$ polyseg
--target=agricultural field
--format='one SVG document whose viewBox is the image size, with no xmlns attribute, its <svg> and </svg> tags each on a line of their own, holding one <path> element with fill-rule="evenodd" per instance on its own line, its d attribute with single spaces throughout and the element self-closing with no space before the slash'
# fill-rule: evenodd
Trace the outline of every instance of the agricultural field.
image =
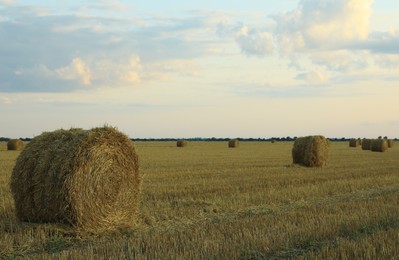
<svg viewBox="0 0 399 260">
<path fill-rule="evenodd" d="M 399 256 L 399 148 L 398 144 L 384 153 L 367 151 L 349 147 L 348 142 L 332 142 L 329 149 L 329 157 L 327 165 L 321 168 L 308 168 L 292 164 L 291 150 L 293 142 L 242 142 L 238 148 L 228 148 L 226 142 L 189 142 L 187 147 L 177 148 L 175 142 L 135 142 L 140 164 L 140 171 L 143 179 L 138 224 L 132 228 L 99 235 L 80 234 L 61 224 L 36 224 L 19 222 L 16 218 L 9 183 L 12 170 L 20 151 L 7 151 L 5 142 L 0 145 L 0 258 L 11 259 L 19 258 L 36 259 L 50 258 L 65 259 L 261 259 L 267 258 L 346 259 L 360 258 L 365 259 L 391 259 Z"/>
</svg>

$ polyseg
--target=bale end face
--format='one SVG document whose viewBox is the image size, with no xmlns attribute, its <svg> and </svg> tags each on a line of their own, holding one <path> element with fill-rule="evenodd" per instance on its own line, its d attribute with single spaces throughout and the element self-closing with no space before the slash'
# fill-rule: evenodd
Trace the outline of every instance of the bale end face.
<svg viewBox="0 0 399 260">
<path fill-rule="evenodd" d="M 188 146 L 188 142 L 185 140 L 178 140 L 176 144 L 178 148 L 179 147 L 187 147 Z"/>
<path fill-rule="evenodd" d="M 229 140 L 228 145 L 229 148 L 236 148 L 240 146 L 240 144 L 239 140 L 235 139 L 233 140 Z"/>
<path fill-rule="evenodd" d="M 327 139 L 323 136 L 308 136 L 306 137 L 301 137 L 296 139 L 293 146 L 292 153 L 293 163 L 303 165 L 309 167 L 322 167 L 327 164 L 329 143 Z"/>
<path fill-rule="evenodd" d="M 359 139 L 350 139 L 349 143 L 349 147 L 355 147 L 355 148 L 360 144 Z"/>
<path fill-rule="evenodd" d="M 22 140 L 18 139 L 12 139 L 7 142 L 7 150 L 14 150 L 19 151 L 23 149 L 24 147 L 24 142 Z"/>
</svg>

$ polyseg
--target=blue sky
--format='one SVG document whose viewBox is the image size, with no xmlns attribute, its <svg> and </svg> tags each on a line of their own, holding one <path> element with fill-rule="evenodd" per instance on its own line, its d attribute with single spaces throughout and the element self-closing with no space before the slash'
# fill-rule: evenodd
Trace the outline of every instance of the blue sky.
<svg viewBox="0 0 399 260">
<path fill-rule="evenodd" d="M 0 136 L 17 137 L 33 137 L 44 131 L 74 127 L 89 128 L 105 124 L 116 126 L 131 137 L 253 137 L 296 136 L 320 134 L 330 137 L 373 137 L 380 136 L 399 137 L 399 86 L 399 2 L 388 0 L 344 0 L 214 1 L 37 1 L 0 0 L 0 116 L 2 120 Z"/>
</svg>

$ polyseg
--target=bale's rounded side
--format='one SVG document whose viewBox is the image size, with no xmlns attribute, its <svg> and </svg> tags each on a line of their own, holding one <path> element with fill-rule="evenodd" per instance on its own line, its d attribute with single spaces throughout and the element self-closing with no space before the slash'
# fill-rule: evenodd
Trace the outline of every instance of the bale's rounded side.
<svg viewBox="0 0 399 260">
<path fill-rule="evenodd" d="M 188 145 L 188 141 L 184 140 L 178 140 L 176 145 L 178 146 L 176 147 L 187 147 Z"/>
<path fill-rule="evenodd" d="M 21 153 L 12 172 L 11 181 L 11 189 L 14 199 L 18 218 L 24 221 L 35 222 L 56 222 L 67 223 L 75 227 L 79 230 L 95 233 L 124 226 L 132 225 L 136 219 L 141 179 L 138 170 L 138 158 L 133 145 L 127 136 L 110 127 L 102 127 L 89 130 L 75 129 L 46 132 L 34 138 Z"/>
<path fill-rule="evenodd" d="M 349 147 L 356 147 L 360 144 L 359 139 L 355 139 L 354 138 L 350 139 L 349 143 Z"/>
<path fill-rule="evenodd" d="M 362 150 L 371 150 L 371 141 L 373 140 L 369 139 L 363 139 L 362 142 L 362 146 L 361 144 Z"/>
<path fill-rule="evenodd" d="M 235 148 L 239 147 L 240 143 L 239 140 L 235 139 L 231 139 L 233 140 L 229 140 L 228 145 L 229 148 Z"/>
<path fill-rule="evenodd" d="M 7 142 L 7 150 L 14 150 L 18 151 L 23 149 L 24 147 L 24 142 L 22 140 L 18 139 L 12 139 Z"/>
<path fill-rule="evenodd" d="M 384 151 L 388 150 L 388 143 L 386 139 L 373 139 L 371 142 L 371 151 L 376 152 L 386 152 Z"/>
<path fill-rule="evenodd" d="M 321 167 L 326 165 L 328 157 L 328 152 L 329 144 L 327 139 L 323 136 L 308 136 L 306 137 L 301 137 L 296 139 L 293 146 L 292 153 L 293 163 L 303 165 L 309 167 Z"/>
</svg>

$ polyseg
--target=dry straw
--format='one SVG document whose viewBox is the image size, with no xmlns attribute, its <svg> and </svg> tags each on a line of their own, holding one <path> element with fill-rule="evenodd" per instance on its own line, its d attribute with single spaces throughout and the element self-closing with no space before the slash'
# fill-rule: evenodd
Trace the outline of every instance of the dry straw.
<svg viewBox="0 0 399 260">
<path fill-rule="evenodd" d="M 186 147 L 188 144 L 189 143 L 185 140 L 178 140 L 177 143 L 177 147 Z"/>
<path fill-rule="evenodd" d="M 372 140 L 370 139 L 363 139 L 362 142 L 362 150 L 371 150 L 371 144 Z"/>
<path fill-rule="evenodd" d="M 16 150 L 18 151 L 23 149 L 24 147 L 24 142 L 22 140 L 18 139 L 12 139 L 7 142 L 7 150 Z"/>
<path fill-rule="evenodd" d="M 328 153 L 329 143 L 327 139 L 323 136 L 308 136 L 306 137 L 301 137 L 296 139 L 294 143 L 292 151 L 293 163 L 303 165 L 309 167 L 321 167 L 326 165 L 328 157 Z"/>
<path fill-rule="evenodd" d="M 239 147 L 240 143 L 239 140 L 235 139 L 231 139 L 233 140 L 229 140 L 228 145 L 229 148 L 235 148 Z"/>
<path fill-rule="evenodd" d="M 137 218 L 137 212 L 141 179 L 138 170 L 138 158 L 133 145 L 126 135 L 111 127 L 101 127 L 89 130 L 75 129 L 46 132 L 36 137 L 27 145 L 18 158 L 11 177 L 11 189 L 15 202 L 16 212 L 19 219 L 23 221 L 36 222 L 57 222 L 70 224 L 78 231 L 97 233 L 122 227 L 131 226 Z"/>
<path fill-rule="evenodd" d="M 349 147 L 356 147 L 361 144 L 360 139 L 356 139 L 352 138 L 354 139 L 350 139 L 349 143 Z"/>
<path fill-rule="evenodd" d="M 388 148 L 388 143 L 386 139 L 372 139 L 371 144 L 371 151 L 376 152 L 385 152 Z"/>
<path fill-rule="evenodd" d="M 394 144 L 394 140 L 391 139 L 387 139 L 388 147 L 389 148 L 393 148 Z"/>
</svg>

